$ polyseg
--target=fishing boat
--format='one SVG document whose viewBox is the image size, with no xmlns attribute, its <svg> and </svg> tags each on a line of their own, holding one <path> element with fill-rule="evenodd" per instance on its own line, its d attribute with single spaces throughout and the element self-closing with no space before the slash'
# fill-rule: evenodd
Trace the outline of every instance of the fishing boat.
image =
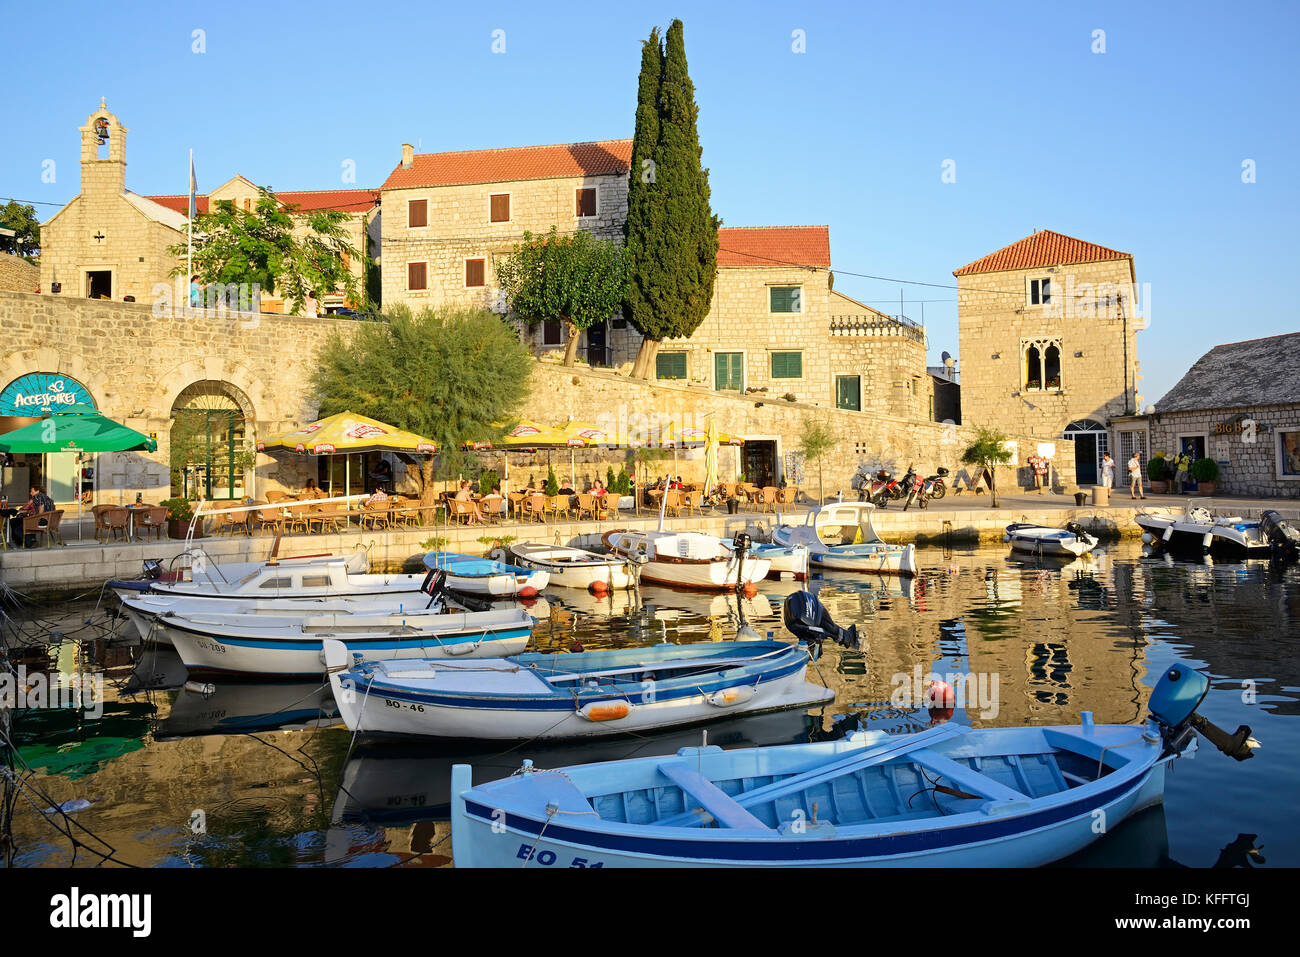
<svg viewBox="0 0 1300 957">
<path fill-rule="evenodd" d="M 535 622 L 525 608 L 510 608 L 491 611 L 377 615 L 332 612 L 299 614 L 197 614 L 186 616 L 169 613 L 158 616 L 154 627 L 173 645 L 190 673 L 313 676 L 324 676 L 323 642 L 334 638 L 365 660 L 413 659 L 503 656 L 520 653 L 526 648 Z"/>
<path fill-rule="evenodd" d="M 489 558 L 445 551 L 431 551 L 424 556 L 424 564 L 427 569 L 446 571 L 447 587 L 455 591 L 492 598 L 524 598 L 535 597 L 547 586 L 550 577 L 548 571 L 512 565 Z"/>
<path fill-rule="evenodd" d="M 888 544 L 875 532 L 871 519 L 875 506 L 869 502 L 828 503 L 810 509 L 802 523 L 793 525 L 785 524 L 778 516 L 778 523 L 771 533 L 771 543 L 785 546 L 801 544 L 808 547 L 812 564 L 830 569 L 910 576 L 916 575 L 915 545 Z"/>
<path fill-rule="evenodd" d="M 121 598 L 146 592 L 162 595 L 241 599 L 274 597 L 300 599 L 315 599 L 327 597 L 387 596 L 419 592 L 424 574 L 379 574 L 354 572 L 355 560 L 344 558 L 329 558 L 307 561 L 283 560 L 259 563 L 240 563 L 229 566 L 205 565 L 197 575 L 189 574 L 181 580 L 169 581 L 162 578 L 110 581 L 107 586 Z"/>
<path fill-rule="evenodd" d="M 418 660 L 384 661 L 355 664 L 342 642 L 326 642 L 325 654 L 329 677 L 342 718 L 352 732 L 462 739 L 533 740 L 604 737 L 700 723 L 740 714 L 814 706 L 834 699 L 834 692 L 805 680 L 810 654 L 804 645 L 778 641 L 729 641 L 557 654 L 536 653 L 475 661 Z"/>
<path fill-rule="evenodd" d="M 1078 523 L 1068 522 L 1062 529 L 1030 523 L 1014 523 L 1006 526 L 1004 540 L 1010 543 L 1013 550 L 1046 556 L 1075 558 L 1091 552 L 1098 543 L 1098 539 L 1088 533 Z"/>
<path fill-rule="evenodd" d="M 528 761 L 510 778 L 474 786 L 471 765 L 459 764 L 452 770 L 452 850 L 457 867 L 772 866 L 1039 866 L 1076 853 L 1128 817 L 1162 801 L 1168 763 L 1195 750 L 1198 732 L 1239 761 L 1249 757 L 1257 745 L 1246 726 L 1229 736 L 1194 712 L 1210 686 L 1207 678 L 1181 664 L 1168 668 L 1151 694 L 1146 725 L 1099 725 L 1084 711 L 1079 725 L 974 730 L 948 722 L 907 736 L 860 731 L 838 741 L 725 751 L 715 746 L 683 748 L 673 756 L 646 757 L 542 771 Z"/>
<path fill-rule="evenodd" d="M 715 537 L 696 532 L 650 531 L 632 531 L 619 529 L 606 532 L 601 539 L 611 553 L 642 565 L 640 576 L 641 580 L 681 588 L 707 590 L 725 590 L 761 581 L 768 575 L 771 565 L 768 560 L 754 556 L 745 548 L 739 549 Z"/>
<path fill-rule="evenodd" d="M 1240 516 L 1216 516 L 1203 506 L 1190 506 L 1181 514 L 1169 509 L 1140 511 L 1134 520 L 1143 530 L 1143 542 L 1154 547 L 1189 551 L 1199 554 L 1212 553 L 1251 558 L 1275 556 L 1292 560 L 1300 551 L 1300 532 L 1274 510 L 1264 511 L 1258 521 L 1249 521 Z"/>
<path fill-rule="evenodd" d="M 515 565 L 527 569 L 540 570 L 549 574 L 549 585 L 586 590 L 620 590 L 634 587 L 636 580 L 632 565 L 627 559 L 598 554 L 575 547 L 526 542 L 515 543 L 491 557 L 504 562 L 507 556 Z"/>
</svg>

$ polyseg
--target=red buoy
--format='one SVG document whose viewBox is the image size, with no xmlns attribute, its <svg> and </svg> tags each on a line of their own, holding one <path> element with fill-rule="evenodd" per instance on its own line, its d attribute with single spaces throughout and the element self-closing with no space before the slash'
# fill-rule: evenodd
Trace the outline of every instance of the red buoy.
<svg viewBox="0 0 1300 957">
<path fill-rule="evenodd" d="M 599 580 L 591 582 L 588 591 L 594 595 L 603 595 L 609 592 L 609 586 L 607 582 Z"/>
<path fill-rule="evenodd" d="M 926 693 L 926 698 L 929 708 L 936 710 L 951 709 L 955 707 L 955 692 L 951 685 L 944 681 L 935 681 L 929 683 Z"/>
<path fill-rule="evenodd" d="M 752 581 L 745 584 L 743 591 L 746 598 L 754 598 L 758 593 L 758 588 Z"/>
<path fill-rule="evenodd" d="M 538 596 L 539 592 L 534 586 L 524 586 L 519 590 L 518 595 L 521 598 L 534 598 Z"/>
</svg>

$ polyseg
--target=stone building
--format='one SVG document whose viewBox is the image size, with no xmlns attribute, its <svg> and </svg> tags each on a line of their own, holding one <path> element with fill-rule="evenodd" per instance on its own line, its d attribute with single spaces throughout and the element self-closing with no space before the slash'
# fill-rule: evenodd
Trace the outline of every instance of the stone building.
<svg viewBox="0 0 1300 957">
<path fill-rule="evenodd" d="M 1153 412 L 1146 417 L 1153 455 L 1163 451 L 1169 456 L 1186 451 L 1193 459 L 1207 457 L 1215 459 L 1219 468 L 1217 490 L 1229 494 L 1300 498 L 1300 332 L 1216 346 L 1200 358 L 1169 392 L 1155 404 Z"/>
<path fill-rule="evenodd" d="M 8 253 L 0 253 L 0 290 L 23 292 L 37 292 L 40 284 L 40 273 L 39 266 L 28 262 L 21 257 Z"/>
<path fill-rule="evenodd" d="M 1075 442 L 1075 481 L 1085 485 L 1098 482 L 1097 465 L 1105 451 L 1126 457 L 1135 445 L 1145 460 L 1141 431 L 1114 429 L 1114 418 L 1135 413 L 1142 398 L 1138 394 L 1137 332 L 1145 326 L 1137 295 L 1137 277 L 1132 255 L 1044 229 L 956 270 L 958 323 L 961 341 L 962 421 L 970 425 L 986 425 L 1036 437 L 1044 455 L 1063 439 Z M 1034 450 L 1017 449 L 1020 464 Z"/>
<path fill-rule="evenodd" d="M 184 290 L 184 278 L 171 275 L 182 259 L 171 254 L 168 248 L 186 242 L 189 195 L 142 196 L 126 188 L 126 129 L 103 102 L 81 129 L 81 192 L 42 226 L 40 290 L 56 295 L 148 303 L 156 299 L 156 287 L 164 284 Z M 378 190 L 358 190 L 276 192 L 276 197 L 299 214 L 298 233 L 308 231 L 300 216 L 316 210 L 339 209 L 349 214 L 346 227 L 352 245 L 359 250 L 377 246 L 379 230 Z M 240 209 L 253 209 L 260 194 L 257 185 L 238 175 L 213 192 L 196 196 L 197 211 L 208 212 L 214 202 L 230 199 Z M 346 305 L 337 290 L 317 290 L 320 311 L 333 311 Z M 284 301 L 268 293 L 261 303 L 263 311 L 284 312 Z M 358 277 L 364 279 L 365 262 L 363 256 L 349 266 Z"/>
</svg>

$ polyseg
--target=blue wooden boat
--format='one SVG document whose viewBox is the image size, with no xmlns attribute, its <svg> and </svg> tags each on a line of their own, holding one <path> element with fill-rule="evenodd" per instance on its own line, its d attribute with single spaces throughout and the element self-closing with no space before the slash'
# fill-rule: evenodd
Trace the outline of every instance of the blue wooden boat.
<svg viewBox="0 0 1300 957">
<path fill-rule="evenodd" d="M 544 570 L 533 569 L 512 565 L 489 558 L 446 551 L 431 551 L 424 556 L 423 562 L 428 570 L 445 570 L 447 587 L 459 592 L 493 598 L 534 598 L 549 582 L 549 573 Z"/>
<path fill-rule="evenodd" d="M 564 868 L 630 866 L 1038 866 L 1079 851 L 1134 812 L 1162 801 L 1167 763 L 1196 749 L 1197 731 L 1240 761 L 1257 745 L 1245 726 L 1230 737 L 1194 713 L 1209 687 L 1205 677 L 1180 665 L 1168 668 L 1153 692 L 1146 726 L 1096 724 L 1086 711 L 1079 725 L 975 730 L 947 723 L 907 736 L 864 731 L 841 741 L 724 751 L 716 747 L 683 748 L 674 756 L 647 757 L 540 772 L 525 761 L 521 774 L 475 787 L 468 764 L 455 766 L 452 784 L 453 855 L 457 866 Z"/>
<path fill-rule="evenodd" d="M 546 740 L 607 737 L 703 723 L 738 714 L 816 706 L 834 698 L 834 693 L 805 679 L 810 656 L 806 646 L 782 641 L 730 641 L 558 654 L 533 653 L 455 662 L 439 659 L 354 663 L 342 642 L 328 642 L 324 654 L 339 711 L 350 731 L 386 735 L 416 735 L 449 739 Z"/>
</svg>

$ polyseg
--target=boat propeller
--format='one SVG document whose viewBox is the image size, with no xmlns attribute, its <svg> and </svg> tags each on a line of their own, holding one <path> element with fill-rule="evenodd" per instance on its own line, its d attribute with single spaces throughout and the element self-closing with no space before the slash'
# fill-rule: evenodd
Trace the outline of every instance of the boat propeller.
<svg viewBox="0 0 1300 957">
<path fill-rule="evenodd" d="M 1181 753 L 1198 733 L 1226 755 L 1240 762 L 1249 759 L 1261 744 L 1253 737 L 1250 726 L 1242 725 L 1230 734 L 1195 712 L 1209 691 L 1209 681 L 1204 675 L 1181 665 L 1173 665 L 1165 671 L 1152 693 L 1149 704 L 1150 711 L 1160 728 L 1167 753 Z"/>
<path fill-rule="evenodd" d="M 442 596 L 446 589 L 447 574 L 445 569 L 435 568 L 428 571 L 420 587 L 420 591 L 430 596 L 430 601 L 426 607 L 431 607 Z"/>
</svg>

